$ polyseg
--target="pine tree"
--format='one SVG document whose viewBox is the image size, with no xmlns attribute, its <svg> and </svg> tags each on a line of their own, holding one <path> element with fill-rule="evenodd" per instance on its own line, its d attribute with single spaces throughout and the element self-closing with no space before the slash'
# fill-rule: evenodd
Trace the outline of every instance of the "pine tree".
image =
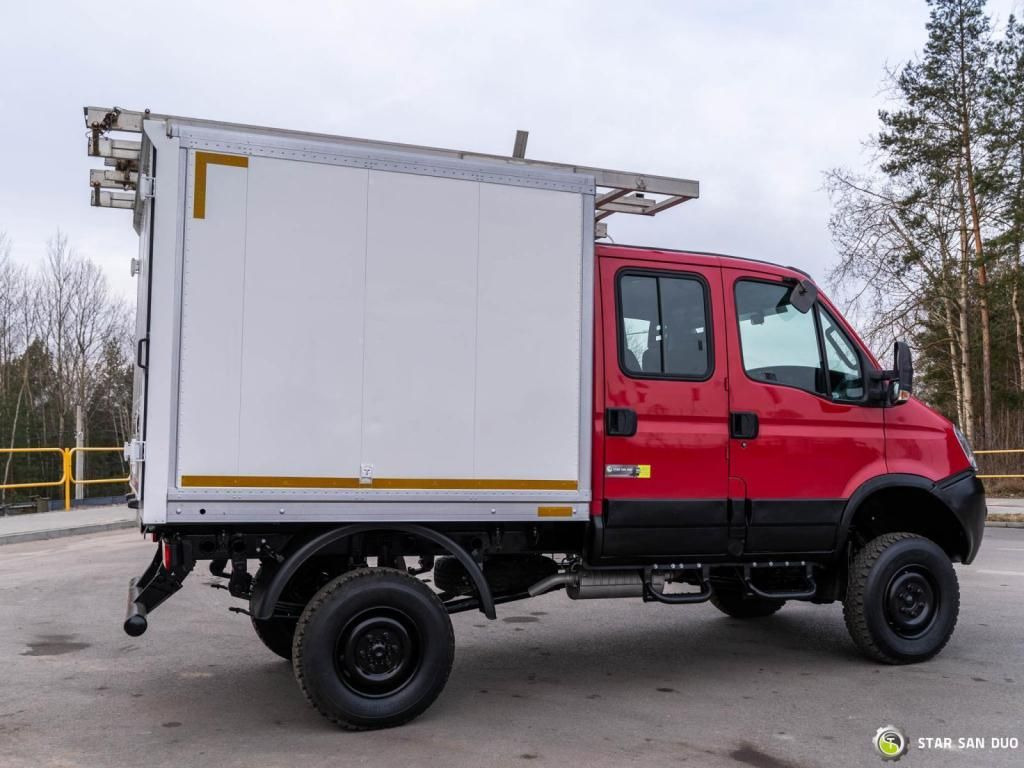
<svg viewBox="0 0 1024 768">
<path fill-rule="evenodd" d="M 912 176 L 923 186 L 944 189 L 959 221 L 959 282 L 961 370 L 966 374 L 964 390 L 970 389 L 970 328 L 968 311 L 972 296 L 976 292 L 981 338 L 981 378 L 982 414 L 980 434 L 982 444 L 990 438 L 993 426 L 992 347 L 989 268 L 983 232 L 989 202 L 982 194 L 991 184 L 990 155 L 986 152 L 985 127 L 990 112 L 991 77 L 994 48 L 984 0 L 929 0 L 928 38 L 921 59 L 907 64 L 894 77 L 894 91 L 901 104 L 900 109 L 880 112 L 883 129 L 877 142 L 885 157 L 881 171 L 893 176 Z M 965 390 L 966 413 L 972 410 L 971 393 Z M 971 434 L 975 433 L 971 422 L 964 429 Z"/>
</svg>

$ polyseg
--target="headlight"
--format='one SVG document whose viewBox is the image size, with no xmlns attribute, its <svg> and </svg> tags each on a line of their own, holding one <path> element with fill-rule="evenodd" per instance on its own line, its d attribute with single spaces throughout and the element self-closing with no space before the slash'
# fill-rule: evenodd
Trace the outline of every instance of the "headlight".
<svg viewBox="0 0 1024 768">
<path fill-rule="evenodd" d="M 976 460 L 971 446 L 968 440 L 957 426 L 953 424 L 953 431 L 966 457 L 973 469 L 977 470 L 978 468 Z"/>
</svg>

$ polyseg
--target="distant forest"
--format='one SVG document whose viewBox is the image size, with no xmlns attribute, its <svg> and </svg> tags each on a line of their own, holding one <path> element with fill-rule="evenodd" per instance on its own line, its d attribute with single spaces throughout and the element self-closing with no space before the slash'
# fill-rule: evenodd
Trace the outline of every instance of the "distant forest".
<svg viewBox="0 0 1024 768">
<path fill-rule="evenodd" d="M 123 300 L 111 294 L 103 271 L 94 263 L 77 255 L 65 235 L 58 231 L 48 244 L 46 259 L 33 271 L 17 265 L 13 258 L 14 243 L 0 231 L 0 448 L 73 447 L 76 442 L 76 407 L 82 406 L 85 446 L 120 446 L 130 437 L 133 367 L 131 344 L 130 308 Z M 0 485 L 59 479 L 63 470 L 58 454 L 0 454 Z M 128 468 L 116 453 L 88 455 L 85 478 L 126 476 Z M 0 505 L 43 496 L 59 499 L 63 490 L 55 487 L 0 491 Z M 87 496 L 124 494 L 125 484 L 87 486 Z"/>
<path fill-rule="evenodd" d="M 885 74 L 887 104 L 879 113 L 878 133 L 866 139 L 873 158 L 866 168 L 830 170 L 826 182 L 834 204 L 830 228 L 841 259 L 830 275 L 831 287 L 846 300 L 876 349 L 898 337 L 910 341 L 916 352 L 917 394 L 956 422 L 977 448 L 1024 448 L 1024 279 L 1021 272 L 1024 249 L 1024 26 L 1012 16 L 997 30 L 983 0 L 929 0 L 930 16 L 923 35 L 923 52 Z M 1010 457 L 981 457 L 982 467 L 990 473 L 1024 472 L 1024 454 Z"/>
</svg>

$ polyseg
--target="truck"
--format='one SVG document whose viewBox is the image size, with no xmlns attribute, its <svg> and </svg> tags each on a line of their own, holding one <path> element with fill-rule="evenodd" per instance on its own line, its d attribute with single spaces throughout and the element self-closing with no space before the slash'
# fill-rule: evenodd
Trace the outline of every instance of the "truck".
<svg viewBox="0 0 1024 768">
<path fill-rule="evenodd" d="M 757 621 L 793 602 L 842 603 L 848 633 L 864 656 L 884 664 L 920 663 L 940 653 L 954 631 L 960 600 L 954 563 L 971 564 L 981 543 L 987 507 L 969 442 L 954 425 L 915 397 L 909 345 L 896 341 L 891 369 L 883 366 L 808 273 L 749 258 L 603 242 L 612 214 L 653 216 L 700 196 L 694 180 L 526 159 L 524 131 L 510 156 L 405 145 L 101 107 L 86 107 L 89 155 L 104 161 L 90 176 L 93 205 L 130 210 L 139 239 L 133 439 L 125 447 L 140 530 L 158 545 L 149 565 L 129 583 L 124 631 L 135 637 L 201 562 L 242 605 L 265 648 L 291 662 L 298 685 L 312 706 L 337 725 L 356 730 L 400 725 L 425 711 L 445 687 L 455 655 L 451 614 L 475 610 L 494 620 L 499 605 L 561 590 L 572 600 L 630 598 L 674 606 L 708 601 L 728 616 Z"/>
</svg>

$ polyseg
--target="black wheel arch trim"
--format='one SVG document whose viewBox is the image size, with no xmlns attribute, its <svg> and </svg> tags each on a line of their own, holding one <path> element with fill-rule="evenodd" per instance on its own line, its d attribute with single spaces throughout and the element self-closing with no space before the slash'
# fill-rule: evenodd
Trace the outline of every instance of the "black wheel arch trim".
<svg viewBox="0 0 1024 768">
<path fill-rule="evenodd" d="M 358 523 L 328 531 L 302 544 L 282 562 L 264 588 L 253 594 L 250 605 L 252 616 L 257 619 L 269 619 L 288 582 L 308 559 L 332 544 L 355 535 L 384 531 L 409 534 L 429 541 L 446 550 L 462 564 L 471 578 L 478 594 L 480 611 L 489 619 L 496 619 L 495 603 L 480 566 L 466 550 L 449 537 L 423 525 L 394 523 Z"/>
<path fill-rule="evenodd" d="M 967 544 L 967 550 L 961 554 L 965 565 L 973 560 L 978 550 L 984 529 L 985 509 L 983 487 L 974 470 L 966 469 L 937 481 L 918 475 L 899 473 L 880 475 L 869 479 L 860 485 L 846 502 L 837 531 L 836 554 L 845 551 L 852 522 L 857 512 L 867 498 L 878 491 L 891 488 L 910 488 L 926 492 L 954 517 L 959 525 Z"/>
</svg>

